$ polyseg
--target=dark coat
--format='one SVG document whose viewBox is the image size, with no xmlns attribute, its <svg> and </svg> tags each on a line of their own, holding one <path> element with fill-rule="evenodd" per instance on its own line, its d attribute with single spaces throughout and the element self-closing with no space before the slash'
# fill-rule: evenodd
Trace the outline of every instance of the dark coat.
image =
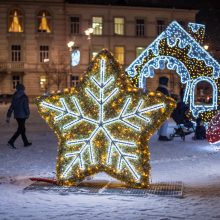
<svg viewBox="0 0 220 220">
<path fill-rule="evenodd" d="M 189 107 L 183 102 L 181 101 L 177 103 L 177 106 L 172 113 L 171 116 L 177 124 L 185 124 L 189 122 L 189 120 L 187 116 L 187 112 L 189 109 Z"/>
<path fill-rule="evenodd" d="M 155 90 L 160 92 L 167 96 L 170 96 L 170 94 L 166 86 L 162 85 L 159 85 L 157 89 Z"/>
<path fill-rule="evenodd" d="M 29 108 L 29 103 L 28 98 L 24 92 L 23 90 L 18 90 L 20 91 L 15 92 L 13 96 L 12 101 L 7 113 L 7 117 L 11 118 L 12 112 L 14 113 L 14 118 L 28 118 L 30 113 Z"/>
</svg>

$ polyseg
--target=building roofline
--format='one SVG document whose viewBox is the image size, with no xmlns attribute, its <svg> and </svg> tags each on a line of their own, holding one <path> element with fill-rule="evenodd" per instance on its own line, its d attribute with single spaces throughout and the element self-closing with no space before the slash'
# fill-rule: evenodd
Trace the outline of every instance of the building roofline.
<svg viewBox="0 0 220 220">
<path fill-rule="evenodd" d="M 201 8 L 206 8 L 207 6 L 205 0 L 194 0 L 196 4 L 192 4 L 191 0 L 185 0 L 184 2 L 180 1 L 156 0 L 147 0 L 149 1 L 143 0 L 104 0 L 106 1 L 100 0 L 65 0 L 67 4 L 71 4 L 90 5 L 103 5 L 122 6 L 141 7 L 160 8 L 166 8 L 173 9 L 171 8 L 180 9 L 194 10 L 198 10 Z M 218 1 L 214 0 L 214 7 L 217 5 Z"/>
<path fill-rule="evenodd" d="M 122 7 L 122 5 L 100 4 L 88 4 L 72 3 L 68 3 L 66 4 L 72 5 L 76 7 L 88 7 L 92 8 L 90 7 L 101 8 L 105 7 L 120 8 L 129 9 L 131 10 L 135 8 L 135 9 L 140 10 L 152 10 L 150 11 L 155 10 L 155 11 L 162 10 L 168 10 L 173 11 L 171 10 L 176 10 L 180 12 L 182 11 L 187 12 L 187 11 L 193 13 L 191 12 L 197 13 L 200 11 L 195 9 L 178 8 L 170 8 L 166 7 L 168 8 L 156 7 L 149 7 L 145 6 L 145 7 L 138 6 L 124 5 Z"/>
</svg>

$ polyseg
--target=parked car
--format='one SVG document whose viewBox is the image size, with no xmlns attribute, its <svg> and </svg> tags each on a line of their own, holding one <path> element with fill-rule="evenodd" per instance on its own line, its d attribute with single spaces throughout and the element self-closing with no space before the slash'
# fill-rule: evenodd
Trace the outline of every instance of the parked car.
<svg viewBox="0 0 220 220">
<path fill-rule="evenodd" d="M 6 104 L 11 102 L 12 98 L 13 95 L 11 94 L 0 94 L 0 104 Z"/>
</svg>

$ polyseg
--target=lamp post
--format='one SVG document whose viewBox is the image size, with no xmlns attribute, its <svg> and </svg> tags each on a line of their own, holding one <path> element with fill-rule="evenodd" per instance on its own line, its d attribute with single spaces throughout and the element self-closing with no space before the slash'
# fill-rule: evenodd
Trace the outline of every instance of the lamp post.
<svg viewBox="0 0 220 220">
<path fill-rule="evenodd" d="M 89 60 L 90 62 L 90 58 L 91 54 L 90 56 L 91 48 L 91 34 L 93 33 L 94 29 L 93 28 L 89 28 L 84 31 L 85 33 L 86 36 L 87 34 L 87 38 L 89 42 Z"/>
<path fill-rule="evenodd" d="M 49 70 L 50 72 L 49 68 L 49 64 L 50 60 L 49 58 L 44 58 L 43 62 L 44 66 L 43 65 L 46 74 L 45 77 L 45 79 L 41 81 L 41 83 L 45 83 L 44 88 L 44 94 L 46 94 L 50 91 L 48 91 L 49 87 Z"/>
<path fill-rule="evenodd" d="M 67 43 L 68 49 L 69 47 L 70 55 L 70 68 L 71 70 L 73 66 L 74 67 L 78 65 L 79 65 L 80 61 L 80 51 L 78 47 L 73 45 L 75 45 L 75 42 L 73 41 L 71 41 Z M 71 80 L 72 82 L 72 77 Z"/>
<path fill-rule="evenodd" d="M 71 71 L 71 59 L 72 61 L 71 56 L 72 53 L 73 47 L 75 43 L 74 41 L 69 41 L 67 44 L 68 49 L 69 47 L 70 55 L 70 73 Z M 68 84 L 68 75 L 66 78 L 66 85 L 69 85 Z M 69 86 L 67 86 L 67 87 L 68 87 Z"/>
<path fill-rule="evenodd" d="M 68 49 L 69 47 L 69 51 L 72 51 L 72 49 L 75 43 L 74 41 L 69 41 L 67 44 Z"/>
</svg>

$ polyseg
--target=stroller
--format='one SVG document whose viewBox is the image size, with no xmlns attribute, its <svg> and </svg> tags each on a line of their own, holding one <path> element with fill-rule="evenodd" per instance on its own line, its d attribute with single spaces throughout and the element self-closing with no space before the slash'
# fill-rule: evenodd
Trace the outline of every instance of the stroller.
<svg viewBox="0 0 220 220">
<path fill-rule="evenodd" d="M 183 102 L 178 102 L 177 105 L 176 110 L 175 108 L 171 115 L 171 116 L 176 123 L 177 124 L 177 128 L 174 128 L 174 131 L 171 135 L 170 133 L 170 138 L 173 139 L 175 137 L 180 137 L 184 142 L 185 140 L 185 136 L 195 132 L 195 129 L 193 123 L 188 119 L 186 115 L 188 110 L 188 106 Z"/>
</svg>

